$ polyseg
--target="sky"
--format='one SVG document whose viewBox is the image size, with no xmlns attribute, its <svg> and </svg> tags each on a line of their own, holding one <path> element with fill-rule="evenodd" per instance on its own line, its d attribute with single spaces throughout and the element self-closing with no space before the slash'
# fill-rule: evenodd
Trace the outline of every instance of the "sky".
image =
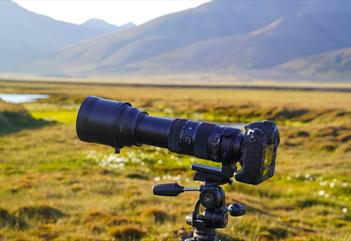
<svg viewBox="0 0 351 241">
<path fill-rule="evenodd" d="M 55 19 L 73 23 L 80 24 L 91 18 L 96 18 L 104 20 L 112 24 L 118 25 L 122 25 L 129 22 L 139 25 L 153 19 L 163 15 L 187 9 L 192 8 L 209 1 L 210 0 L 13 0 L 19 5 L 31 11 L 41 14 L 49 16 Z"/>
</svg>

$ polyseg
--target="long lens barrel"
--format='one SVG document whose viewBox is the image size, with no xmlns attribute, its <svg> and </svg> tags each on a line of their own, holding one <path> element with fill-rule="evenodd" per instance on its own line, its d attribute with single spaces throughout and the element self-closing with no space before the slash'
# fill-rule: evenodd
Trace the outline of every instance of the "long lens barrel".
<svg viewBox="0 0 351 241">
<path fill-rule="evenodd" d="M 201 158 L 219 162 L 238 160 L 240 145 L 243 138 L 240 129 L 212 124 L 182 119 L 169 119 L 150 116 L 146 113 L 134 108 L 128 103 L 108 100 L 97 97 L 89 97 L 85 99 L 80 108 L 77 119 L 76 128 L 79 139 L 86 142 L 98 143 L 114 147 L 117 151 L 125 146 L 140 145 L 144 144 L 166 148 L 173 152 L 195 156 Z"/>
</svg>

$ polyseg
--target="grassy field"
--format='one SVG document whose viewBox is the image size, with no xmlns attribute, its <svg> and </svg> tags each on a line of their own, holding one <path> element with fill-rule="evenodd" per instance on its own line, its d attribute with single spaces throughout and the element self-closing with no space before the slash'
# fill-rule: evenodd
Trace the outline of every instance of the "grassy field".
<svg viewBox="0 0 351 241">
<path fill-rule="evenodd" d="M 248 205 L 248 214 L 242 217 L 231 218 L 226 229 L 220 230 L 222 240 L 236 241 L 241 240 L 253 241 L 264 240 L 351 240 L 351 93 L 277 90 L 201 89 L 83 85 L 44 83 L 22 83 L 0 82 L 0 93 L 36 93 L 49 94 L 49 98 L 38 102 L 19 105 L 0 103 L 0 240 L 135 240 L 154 241 L 180 240 L 190 233 L 191 227 L 185 224 L 184 216 L 192 211 L 197 194 L 184 194 L 176 198 L 154 197 L 150 189 L 155 182 L 176 182 L 186 185 L 195 185 L 189 167 L 191 163 L 204 161 L 186 156 L 172 154 L 163 149 L 148 147 L 123 149 L 121 155 L 115 156 L 112 149 L 101 146 L 82 143 L 77 138 L 75 132 L 75 118 L 80 103 L 88 94 L 119 100 L 130 101 L 133 105 L 154 115 L 189 118 L 217 122 L 247 122 L 266 119 L 272 119 L 278 123 L 281 133 L 281 140 L 275 177 L 258 186 L 251 186 L 238 183 L 226 187 L 228 202 L 238 201 Z"/>
</svg>

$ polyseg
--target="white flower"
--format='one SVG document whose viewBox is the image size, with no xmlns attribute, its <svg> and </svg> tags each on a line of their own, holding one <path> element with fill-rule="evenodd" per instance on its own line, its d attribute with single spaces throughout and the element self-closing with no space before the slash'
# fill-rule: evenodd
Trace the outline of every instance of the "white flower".
<svg viewBox="0 0 351 241">
<path fill-rule="evenodd" d="M 348 211 L 348 210 L 345 206 L 342 210 L 342 212 L 346 214 Z"/>
<path fill-rule="evenodd" d="M 126 157 L 120 156 L 114 155 L 116 154 L 105 155 L 101 153 L 99 153 L 95 151 L 90 151 L 92 152 L 88 152 L 86 156 L 87 158 L 88 159 L 93 161 L 101 166 L 106 167 L 119 169 L 123 169 L 126 163 L 128 163 L 128 159 Z"/>
<path fill-rule="evenodd" d="M 176 181 L 180 181 L 181 179 L 181 175 L 178 175 L 174 177 L 173 180 Z"/>
<path fill-rule="evenodd" d="M 324 190 L 320 190 L 318 194 L 320 196 L 324 196 L 326 194 Z"/>
</svg>

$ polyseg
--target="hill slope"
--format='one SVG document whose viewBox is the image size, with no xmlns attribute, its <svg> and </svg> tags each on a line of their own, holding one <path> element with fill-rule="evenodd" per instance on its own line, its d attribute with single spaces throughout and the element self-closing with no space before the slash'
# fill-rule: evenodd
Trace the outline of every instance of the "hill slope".
<svg viewBox="0 0 351 241">
<path fill-rule="evenodd" d="M 281 65 L 278 69 L 286 73 L 291 73 L 298 72 L 303 75 L 328 76 L 337 76 L 343 78 L 351 79 L 351 48 L 345 48 L 317 55 L 310 56 L 305 58 L 299 58 Z"/>
</svg>

